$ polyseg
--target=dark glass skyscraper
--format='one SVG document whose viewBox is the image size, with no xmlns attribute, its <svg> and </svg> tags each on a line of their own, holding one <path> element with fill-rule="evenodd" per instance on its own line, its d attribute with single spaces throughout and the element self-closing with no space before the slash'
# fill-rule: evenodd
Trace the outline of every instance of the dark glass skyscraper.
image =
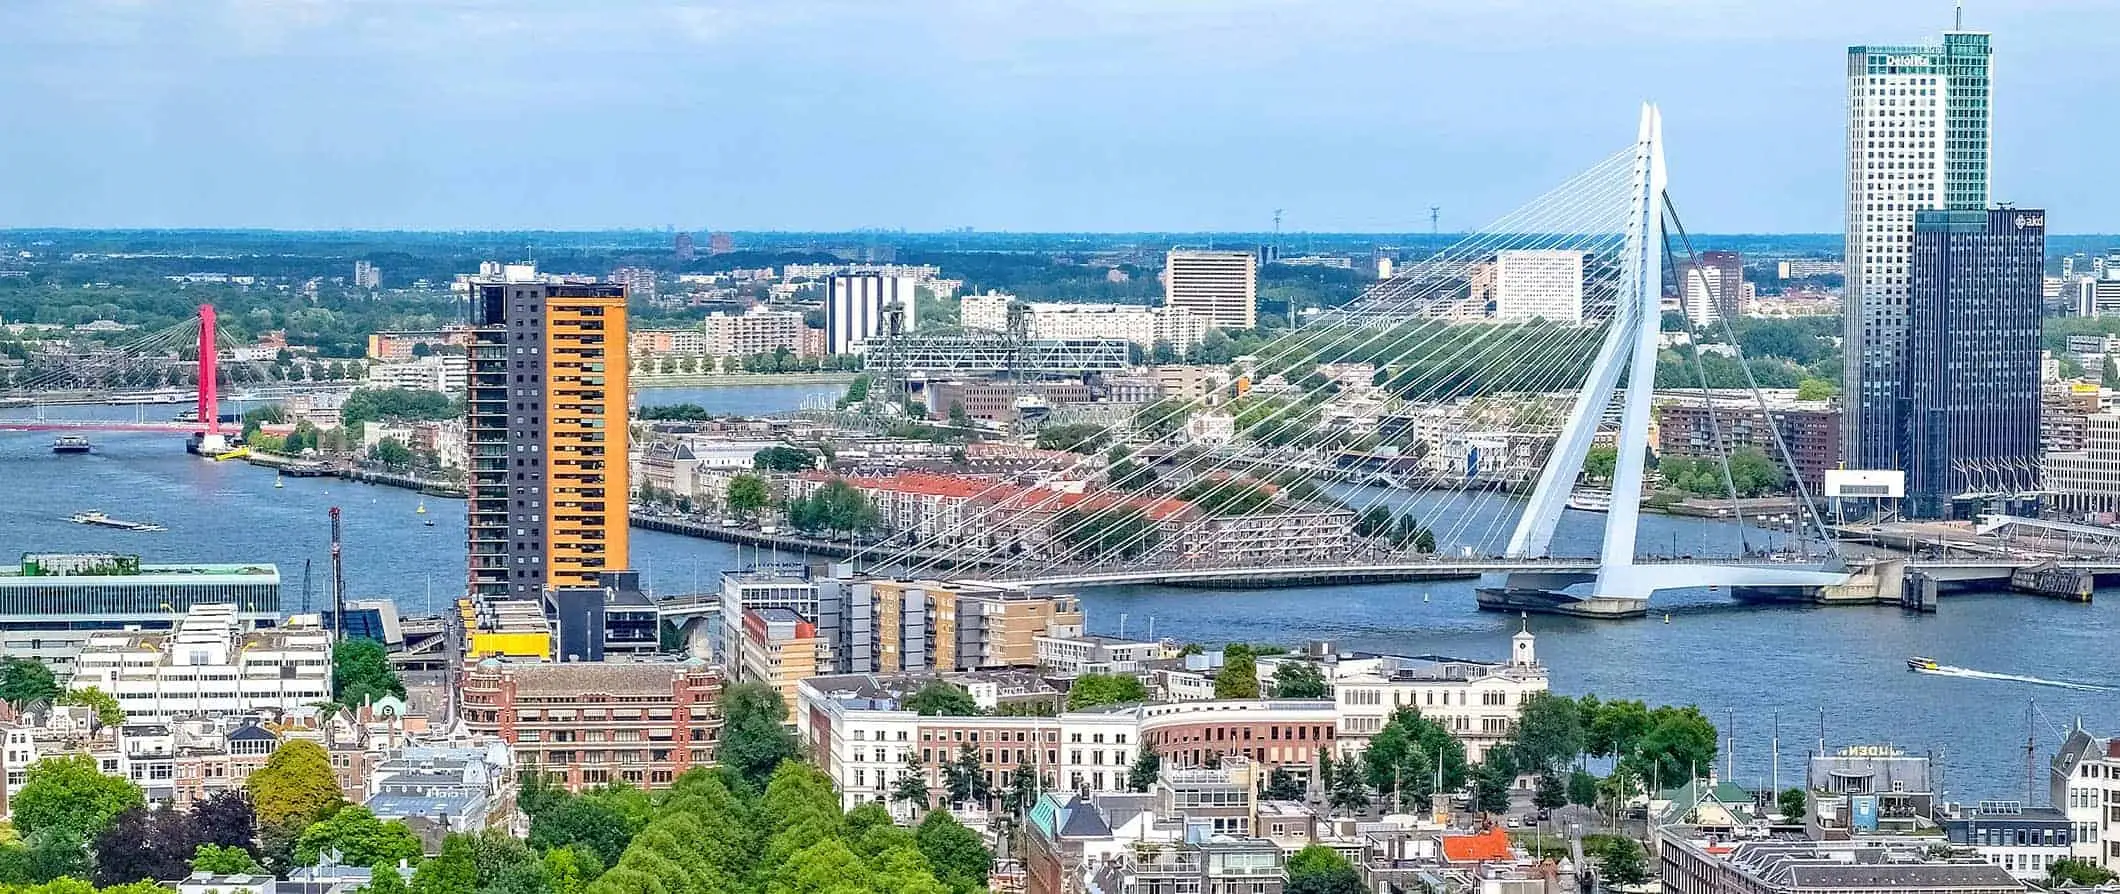
<svg viewBox="0 0 2120 894">
<path fill-rule="evenodd" d="M 1900 451 L 1907 477 L 1905 515 L 1924 518 L 1952 518 L 1987 504 L 2015 502 L 2036 491 L 2040 481 L 2040 347 L 2045 224 L 2042 210 L 2000 209 L 1984 211 L 1923 211 L 1916 214 L 1899 417 Z"/>
</svg>

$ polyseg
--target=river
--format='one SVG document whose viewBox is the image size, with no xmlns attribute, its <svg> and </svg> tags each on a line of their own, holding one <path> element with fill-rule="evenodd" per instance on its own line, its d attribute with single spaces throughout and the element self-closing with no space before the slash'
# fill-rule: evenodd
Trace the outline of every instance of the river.
<svg viewBox="0 0 2120 894">
<path fill-rule="evenodd" d="M 2120 591 L 2102 591 L 2091 606 L 2006 594 L 1948 594 L 1937 614 L 1916 616 L 1890 607 L 1743 606 L 1710 591 L 1659 594 L 1648 620 L 1602 621 L 1536 616 L 1529 621 L 1557 691 L 1701 706 L 1727 732 L 1734 717 L 1738 781 L 1752 786 L 1767 782 L 1772 721 L 1780 715 L 1782 783 L 1798 779 L 1806 750 L 1815 749 L 1822 710 L 1828 746 L 1890 744 L 1943 757 L 1947 798 L 1963 801 L 2024 796 L 2026 735 L 2039 741 L 2038 803 L 2044 803 L 2044 762 L 2067 725 L 2079 717 L 2093 732 L 2120 732 L 2120 693 L 2047 687 L 2018 681 L 1923 675 L 1905 671 L 1904 658 L 1914 653 L 1982 671 L 2120 687 Z M 276 490 L 272 472 L 240 463 L 213 463 L 185 454 L 175 437 L 152 434 L 97 434 L 94 456 L 53 456 L 47 434 L 0 434 L 0 557 L 28 551 L 120 551 L 159 561 L 269 561 L 281 567 L 287 609 L 303 607 L 303 562 L 311 562 L 311 608 L 328 598 L 328 507 L 342 507 L 346 570 L 351 598 L 390 597 L 408 612 L 434 611 L 455 595 L 465 571 L 463 504 L 396 489 L 325 479 L 287 479 Z M 1475 611 L 1470 581 L 1250 591 L 1132 587 L 1092 589 L 1081 594 L 1095 633 L 1148 632 L 1203 642 L 1332 640 L 1344 649 L 1499 658 L 1520 622 L 1515 616 Z M 657 592 L 711 590 L 720 571 L 752 559 L 730 544 L 635 530 L 632 562 Z M 832 385 L 643 389 L 642 404 L 694 402 L 719 412 L 763 413 L 790 409 Z M 1650 515 L 1641 520 L 1643 551 L 1722 555 L 1737 540 L 1731 523 Z M 1502 497 L 1451 497 L 1455 511 L 1432 525 L 1488 542 L 1506 525 Z M 1569 511 L 1556 534 L 1556 553 L 1590 554 L 1598 517 Z M 64 517 L 88 509 L 167 526 L 167 532 L 140 534 L 69 524 Z M 52 415 L 166 418 L 174 409 L 56 408 Z"/>
</svg>

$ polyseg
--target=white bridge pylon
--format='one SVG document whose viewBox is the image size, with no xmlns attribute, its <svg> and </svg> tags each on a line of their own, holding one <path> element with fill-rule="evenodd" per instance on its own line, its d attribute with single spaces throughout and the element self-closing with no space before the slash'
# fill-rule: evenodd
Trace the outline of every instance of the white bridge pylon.
<svg viewBox="0 0 2120 894">
<path fill-rule="evenodd" d="M 1587 583 L 1581 575 L 1511 574 L 1509 588 L 1542 589 L 1571 597 L 1625 604 L 1644 603 L 1657 590 L 1705 587 L 1814 587 L 1844 585 L 1851 575 L 1837 568 L 1799 565 L 1778 566 L 1653 563 L 1637 564 L 1635 556 L 1661 316 L 1660 301 L 1664 276 L 1664 217 L 1667 182 L 1660 111 L 1654 104 L 1644 103 L 1639 126 L 1615 320 L 1596 355 L 1582 395 L 1573 406 L 1505 551 L 1510 559 L 1546 558 L 1557 524 L 1607 408 L 1611 405 L 1623 371 L 1626 376 L 1611 497 L 1597 570 Z"/>
</svg>

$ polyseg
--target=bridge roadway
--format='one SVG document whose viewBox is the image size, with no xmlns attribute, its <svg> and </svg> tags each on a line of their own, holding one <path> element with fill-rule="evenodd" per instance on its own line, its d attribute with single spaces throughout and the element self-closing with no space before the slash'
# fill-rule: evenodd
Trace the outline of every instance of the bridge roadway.
<svg viewBox="0 0 2120 894">
<path fill-rule="evenodd" d="M 994 576 L 990 580 L 1031 587 L 1048 588 L 1150 584 L 1234 585 L 1261 588 L 1265 587 L 1469 578 L 1483 575 L 1514 572 L 1588 573 L 1597 570 L 1598 561 L 1591 558 L 1443 558 L 1421 560 L 1269 566 L 1193 566 L 1035 571 L 1024 575 Z M 2006 580 L 2015 569 L 2045 564 L 2045 559 L 1954 558 L 1950 559 L 1907 559 L 1907 570 L 1919 571 L 1944 582 Z M 1672 559 L 1636 558 L 1638 566 L 1711 564 L 1720 567 L 1747 568 L 1816 569 L 1816 562 L 1744 560 L 1688 557 Z M 2098 576 L 2120 575 L 2120 558 L 2059 559 L 2058 567 L 2088 571 Z"/>
</svg>

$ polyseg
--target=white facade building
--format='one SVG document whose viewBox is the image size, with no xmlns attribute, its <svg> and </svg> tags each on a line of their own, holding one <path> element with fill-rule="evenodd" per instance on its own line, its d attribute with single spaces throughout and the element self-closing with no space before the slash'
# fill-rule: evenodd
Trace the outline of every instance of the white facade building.
<svg viewBox="0 0 2120 894">
<path fill-rule="evenodd" d="M 377 388 L 433 391 L 456 397 L 462 397 L 467 391 L 469 363 L 466 354 L 432 354 L 406 361 L 371 363 L 367 371 L 367 386 Z"/>
<path fill-rule="evenodd" d="M 2079 726 L 2071 731 L 2049 766 L 2050 802 L 2064 811 L 2070 822 L 2072 834 L 2071 857 L 2120 871 L 2120 816 L 2115 815 L 2120 806 L 2120 739 L 2102 739 L 2090 735 Z"/>
<path fill-rule="evenodd" d="M 995 332 L 1006 332 L 1008 327 L 1009 308 L 1016 300 L 1015 296 L 990 290 L 982 295 L 965 295 L 960 299 L 959 324 L 962 329 Z"/>
<path fill-rule="evenodd" d="M 1256 258 L 1251 252 L 1174 250 L 1167 253 L 1164 275 L 1166 308 L 1185 310 L 1203 318 L 1210 326 L 1227 330 L 1251 329 L 1257 326 L 1257 303 Z"/>
<path fill-rule="evenodd" d="M 919 281 L 911 276 L 892 276 L 868 273 L 834 275 L 829 279 L 826 306 L 826 351 L 835 355 L 861 352 L 867 339 L 889 334 L 888 316 L 894 311 L 899 315 L 898 331 L 909 332 L 916 328 L 916 295 Z"/>
<path fill-rule="evenodd" d="M 1584 252 L 1573 250 L 1505 250 L 1497 253 L 1495 268 L 1495 319 L 1502 321 L 1522 321 L 1536 319 L 1571 324 L 1582 323 L 1584 315 Z"/>
<path fill-rule="evenodd" d="M 1338 751 L 1347 755 L 1359 753 L 1401 707 L 1416 707 L 1423 717 L 1439 722 L 1465 743 L 1468 760 L 1478 760 L 1486 751 L 1507 738 L 1528 699 L 1549 689 L 1547 669 L 1537 661 L 1534 636 L 1525 629 L 1512 637 L 1510 658 L 1504 664 L 1434 656 L 1339 655 L 1320 664 L 1337 706 Z M 1262 681 L 1269 681 L 1281 663 L 1301 659 L 1293 656 L 1274 656 L 1257 660 Z"/>
<path fill-rule="evenodd" d="M 331 642 L 328 631 L 302 625 L 246 631 L 233 604 L 195 605 L 172 632 L 104 632 L 91 635 L 79 656 L 73 686 L 93 686 L 115 697 L 130 722 L 164 722 L 186 715 L 216 715 L 268 709 L 296 714 L 330 698 Z"/>
<path fill-rule="evenodd" d="M 790 310 L 771 310 L 761 306 L 755 306 L 741 315 L 733 316 L 718 312 L 709 315 L 702 323 L 701 353 L 715 356 L 738 357 L 772 353 L 784 349 L 792 353 L 800 353 L 804 325 L 803 313 Z"/>
<path fill-rule="evenodd" d="M 1722 294 L 1733 288 L 1732 284 L 1724 282 L 1723 269 L 1714 265 L 1696 265 L 1684 270 L 1684 278 L 1681 309 L 1687 320 L 1695 326 L 1702 326 L 1718 322 L 1722 317 Z M 1741 297 L 1739 302 L 1733 302 L 1733 306 L 1743 306 Z M 1740 292 L 1742 284 L 1734 284 Z"/>
</svg>

